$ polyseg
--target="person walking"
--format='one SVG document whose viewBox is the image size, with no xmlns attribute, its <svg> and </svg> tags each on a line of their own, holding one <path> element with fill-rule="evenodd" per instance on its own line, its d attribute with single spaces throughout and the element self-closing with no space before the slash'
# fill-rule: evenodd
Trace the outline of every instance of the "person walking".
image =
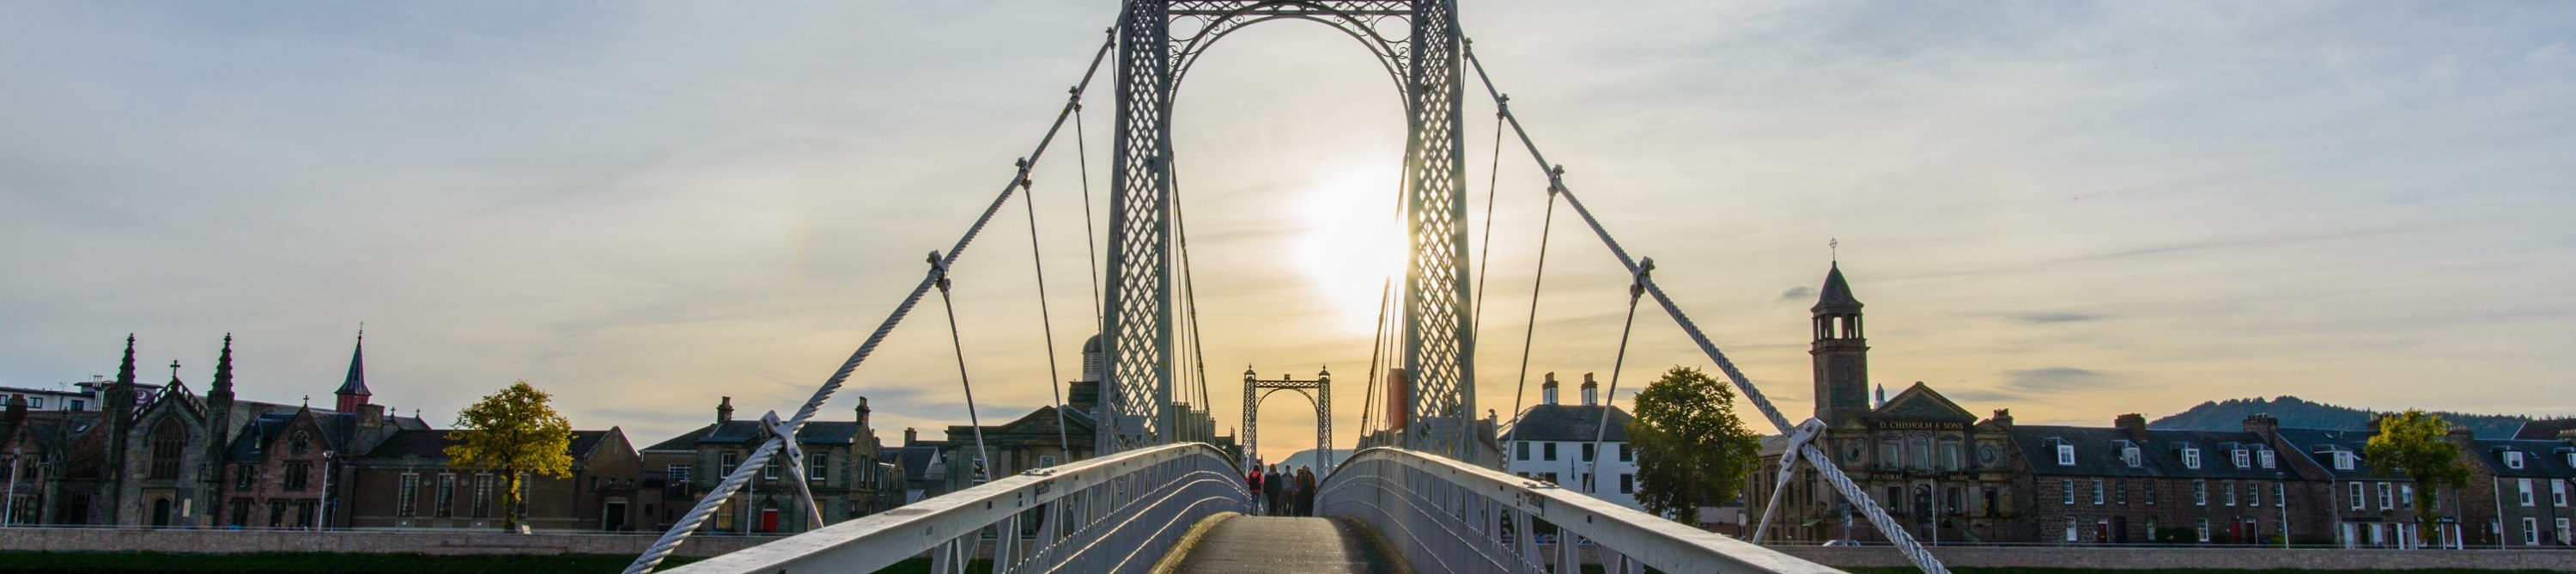
<svg viewBox="0 0 2576 574">
<path fill-rule="evenodd" d="M 1299 516 L 1313 516 L 1317 485 L 1314 476 L 1309 468 L 1300 466 L 1296 477 L 1298 494 L 1295 502 Z"/>
<path fill-rule="evenodd" d="M 1283 495 L 1288 486 L 1287 482 L 1290 477 L 1279 472 L 1278 465 L 1270 465 L 1264 478 L 1263 493 L 1267 509 L 1266 514 L 1276 516 L 1286 515 Z"/>
<path fill-rule="evenodd" d="M 1264 473 L 1262 468 L 1256 464 L 1246 473 L 1245 478 L 1249 493 L 1255 498 L 1254 509 L 1254 514 L 1258 515 L 1262 513 L 1260 499 L 1263 492 L 1263 485 Z"/>
</svg>

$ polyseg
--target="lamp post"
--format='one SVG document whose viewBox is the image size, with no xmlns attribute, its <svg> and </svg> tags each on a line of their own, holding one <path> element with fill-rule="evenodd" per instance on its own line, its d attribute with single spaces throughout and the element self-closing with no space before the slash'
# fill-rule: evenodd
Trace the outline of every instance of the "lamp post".
<svg viewBox="0 0 2576 574">
<path fill-rule="evenodd" d="M 314 529 L 318 532 L 324 529 L 331 500 L 330 494 L 331 476 L 331 464 L 336 452 L 326 450 L 323 454 L 322 477 L 321 489 L 317 503 L 314 525 Z"/>
<path fill-rule="evenodd" d="M 2287 512 L 2286 471 L 2276 471 L 2276 503 L 2280 508 L 2280 524 L 2282 535 L 2282 543 L 2285 550 L 2290 548 L 2290 529 Z"/>
</svg>

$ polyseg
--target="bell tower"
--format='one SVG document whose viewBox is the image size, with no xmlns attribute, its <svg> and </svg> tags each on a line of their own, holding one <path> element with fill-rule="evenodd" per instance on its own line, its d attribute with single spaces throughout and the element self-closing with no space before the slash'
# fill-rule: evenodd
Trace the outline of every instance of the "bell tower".
<svg viewBox="0 0 2576 574">
<path fill-rule="evenodd" d="M 1814 373 L 1816 418 L 1832 425 L 1844 424 L 1870 412 L 1868 372 L 1866 360 L 1867 344 L 1863 333 L 1862 304 L 1854 296 L 1836 262 L 1826 278 L 1818 301 L 1811 309 L 1813 334 L 1811 349 Z"/>
</svg>

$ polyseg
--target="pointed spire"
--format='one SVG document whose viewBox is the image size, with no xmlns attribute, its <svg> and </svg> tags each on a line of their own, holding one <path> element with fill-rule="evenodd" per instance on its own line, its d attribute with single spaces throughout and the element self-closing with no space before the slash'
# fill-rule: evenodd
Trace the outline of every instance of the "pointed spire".
<svg viewBox="0 0 2576 574">
<path fill-rule="evenodd" d="M 232 336 L 227 332 L 214 376 L 210 390 L 210 394 L 219 394 L 227 396 L 231 395 L 233 374 L 232 341 Z"/>
<path fill-rule="evenodd" d="M 135 344 L 136 340 L 133 334 L 129 333 L 121 364 L 116 381 L 118 385 L 132 386 L 136 381 Z"/>
<path fill-rule="evenodd" d="M 1841 272 L 1837 262 L 1831 268 L 1821 290 L 1819 299 L 1813 310 L 1821 311 L 1829 307 L 1856 310 L 1863 305 L 1854 296 L 1849 285 Z"/>
<path fill-rule="evenodd" d="M 366 384 L 363 362 L 363 324 L 358 331 L 357 340 L 343 385 L 336 390 L 335 394 L 343 396 L 368 396 L 372 395 Z"/>
</svg>

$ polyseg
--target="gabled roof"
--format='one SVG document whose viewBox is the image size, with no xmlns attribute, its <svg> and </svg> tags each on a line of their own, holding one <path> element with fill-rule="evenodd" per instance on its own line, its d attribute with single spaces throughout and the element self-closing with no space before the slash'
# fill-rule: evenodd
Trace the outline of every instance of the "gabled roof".
<svg viewBox="0 0 2576 574">
<path fill-rule="evenodd" d="M 1931 389 L 1923 383 L 1918 381 L 1873 411 L 1873 417 L 1882 419 L 1943 420 L 1973 423 L 1978 420 L 1976 416 Z"/>
<path fill-rule="evenodd" d="M 2261 467 L 2258 454 L 2249 453 L 2248 467 L 2239 469 L 2233 462 L 2231 445 L 2244 445 L 2250 452 L 2269 449 L 2261 435 L 2245 432 L 2147 430 L 2143 441 L 2120 428 L 2029 425 L 2019 425 L 2011 430 L 2012 442 L 2034 475 L 2065 476 L 2157 477 L 2213 479 L 2277 479 L 2281 473 L 2293 472 L 2278 452 L 2273 469 Z M 2074 465 L 2059 465 L 2057 445 L 2073 445 L 2076 456 Z M 2184 448 L 2198 449 L 2201 463 L 2197 470 L 2186 464 Z M 2130 467 L 2124 457 L 2124 448 L 2138 447 L 2140 466 Z"/>
<path fill-rule="evenodd" d="M 414 458 L 444 461 L 448 459 L 445 448 L 459 442 L 454 429 L 435 429 L 431 430 L 403 430 L 395 433 L 367 453 L 366 458 Z M 577 461 L 587 460 L 611 433 L 622 434 L 621 430 L 614 428 L 606 430 L 575 430 L 567 446 L 567 454 Z"/>
<path fill-rule="evenodd" d="M 2277 432 L 2283 441 L 2294 447 L 2296 455 L 2305 457 L 2335 479 L 2407 480 L 2404 476 L 2380 473 L 2373 470 L 2367 462 L 2357 457 L 2375 431 L 2292 428 L 2280 428 Z M 2334 451 L 2353 452 L 2356 458 L 2352 470 L 2335 469 Z"/>
<path fill-rule="evenodd" d="M 1616 407 L 1550 404 L 1543 404 L 1528 408 L 1514 425 L 1499 437 L 1498 441 L 1532 441 L 1589 442 L 1595 440 L 1596 431 L 1604 442 L 1625 442 L 1629 439 L 1624 427 L 1633 419 L 1628 413 Z M 1600 427 L 1604 411 L 1610 414 L 1607 427 Z"/>
<path fill-rule="evenodd" d="M 2525 422 L 2515 434 L 2513 438 L 2523 440 L 2561 440 L 2562 433 L 2576 429 L 2576 418 L 2534 420 Z"/>
<path fill-rule="evenodd" d="M 645 451 L 693 451 L 701 444 L 755 445 L 771 436 L 756 420 L 733 420 L 727 422 L 708 425 L 638 450 Z M 856 421 L 808 421 L 797 433 L 798 442 L 805 444 L 853 444 L 860 433 Z"/>
<path fill-rule="evenodd" d="M 2576 451 L 2576 447 L 2560 440 L 2483 439 L 2473 441 L 2474 448 L 2468 454 L 2475 458 L 2497 477 L 2576 478 L 2576 469 L 2568 466 L 2567 453 Z M 2506 451 L 2523 452 L 2522 469 L 2510 468 L 2503 459 Z"/>
</svg>

